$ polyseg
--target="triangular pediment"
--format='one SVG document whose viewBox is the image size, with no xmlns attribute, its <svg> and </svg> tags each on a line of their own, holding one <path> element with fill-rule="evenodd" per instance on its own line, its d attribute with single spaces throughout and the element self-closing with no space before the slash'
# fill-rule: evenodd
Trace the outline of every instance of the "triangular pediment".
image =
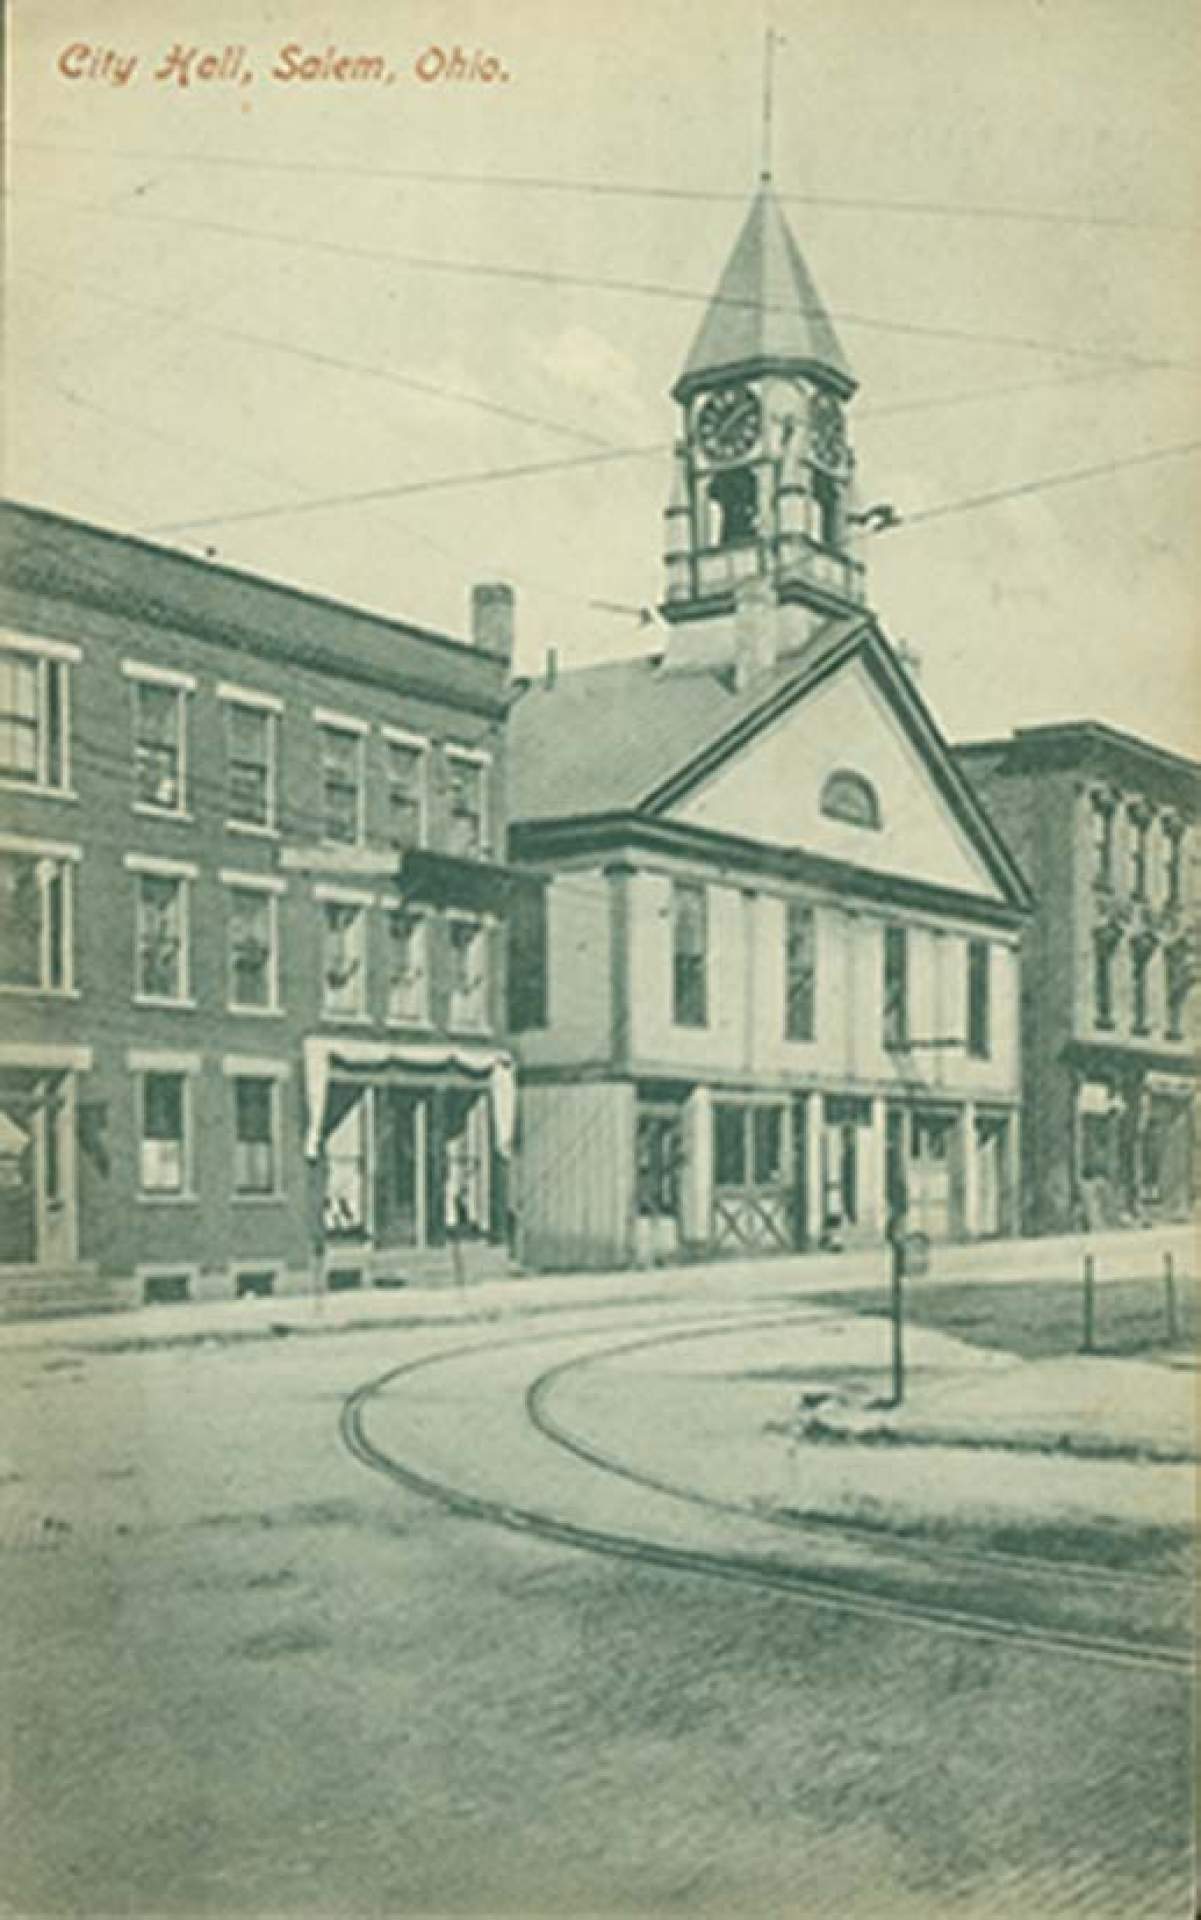
<svg viewBox="0 0 1201 1920">
<path fill-rule="evenodd" d="M 957 774 L 948 751 L 932 731 L 923 738 L 920 701 L 900 698 L 888 674 L 875 671 L 865 651 L 856 652 L 802 694 L 794 704 L 708 762 L 692 781 L 683 780 L 661 810 L 664 817 L 709 831 L 807 853 L 878 873 L 1013 905 L 1020 903 L 1022 887 Z"/>
</svg>

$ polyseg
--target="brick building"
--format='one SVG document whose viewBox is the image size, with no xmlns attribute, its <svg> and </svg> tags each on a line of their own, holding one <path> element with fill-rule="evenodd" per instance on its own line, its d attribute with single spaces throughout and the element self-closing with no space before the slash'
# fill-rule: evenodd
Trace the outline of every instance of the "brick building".
<svg viewBox="0 0 1201 1920">
<path fill-rule="evenodd" d="M 1028 1230 L 1041 1231 L 1188 1216 L 1197 1188 L 1198 967 L 1201 962 L 1201 764 L 1111 727 L 1086 722 L 1021 728 L 1010 738 L 962 744 L 956 754 L 1012 848 L 1033 888 L 1037 908 L 1025 947 L 1023 991 L 1023 1182 Z"/>
<path fill-rule="evenodd" d="M 476 588 L 471 644 L 43 512 L 12 505 L 3 510 L 0 615 L 0 1284 L 9 1303 L 281 1291 L 307 1285 L 321 1241 L 331 1282 L 389 1278 L 442 1245 L 448 1218 L 481 1240 L 503 1240 L 511 1076 L 503 1040 L 504 748 L 513 605 L 507 587 Z"/>
</svg>

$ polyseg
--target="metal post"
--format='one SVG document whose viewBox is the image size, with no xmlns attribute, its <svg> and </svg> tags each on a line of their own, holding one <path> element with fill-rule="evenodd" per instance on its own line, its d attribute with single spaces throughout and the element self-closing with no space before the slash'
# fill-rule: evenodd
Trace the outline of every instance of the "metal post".
<svg viewBox="0 0 1201 1920">
<path fill-rule="evenodd" d="M 1163 1257 L 1163 1271 L 1167 1337 L 1169 1345 L 1178 1345 L 1180 1340 L 1180 1333 L 1173 1256 L 1171 1252 L 1166 1252 Z"/>
<path fill-rule="evenodd" d="M 1095 1259 L 1091 1254 L 1085 1254 L 1083 1261 L 1083 1330 L 1081 1352 L 1088 1353 L 1095 1351 Z"/>
<path fill-rule="evenodd" d="M 904 1393 L 903 1320 L 904 1316 L 903 1283 L 905 1268 L 905 1251 L 903 1235 L 896 1233 L 891 1242 L 892 1388 L 892 1404 L 897 1407 L 903 1402 Z"/>
</svg>

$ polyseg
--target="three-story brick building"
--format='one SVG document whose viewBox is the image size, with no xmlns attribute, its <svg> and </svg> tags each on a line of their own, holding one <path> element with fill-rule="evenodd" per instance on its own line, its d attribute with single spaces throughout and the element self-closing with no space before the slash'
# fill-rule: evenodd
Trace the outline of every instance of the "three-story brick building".
<svg viewBox="0 0 1201 1920">
<path fill-rule="evenodd" d="M 503 1239 L 511 1082 L 503 1035 L 505 720 L 513 615 L 507 587 L 476 588 L 471 644 L 43 512 L 11 505 L 3 510 L 0 642 L 0 1287 L 64 1304 L 117 1281 L 131 1298 L 276 1291 L 307 1284 L 317 1243 L 343 1283 L 395 1275 L 443 1242 L 447 1220 L 483 1238 Z"/>
</svg>

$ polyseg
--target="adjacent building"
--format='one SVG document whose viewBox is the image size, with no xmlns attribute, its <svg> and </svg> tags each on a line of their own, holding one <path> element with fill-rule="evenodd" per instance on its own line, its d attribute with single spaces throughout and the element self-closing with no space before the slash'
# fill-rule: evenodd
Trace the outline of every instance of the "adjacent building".
<svg viewBox="0 0 1201 1920">
<path fill-rule="evenodd" d="M 444 1241 L 447 1221 L 482 1241 L 504 1239 L 512 1085 L 503 1036 L 505 725 L 512 633 L 509 589 L 477 587 L 470 644 L 41 511 L 4 508 L 0 616 L 0 1286 L 9 1302 L 72 1303 L 131 1278 L 121 1298 L 258 1293 L 307 1285 L 319 1257 L 333 1285 L 393 1277 Z"/>
<path fill-rule="evenodd" d="M 641 658 L 545 676 L 519 693 L 510 719 L 512 858 L 541 880 L 511 920 L 511 1023 L 521 1068 L 516 1244 L 527 1265 L 604 1265 L 681 1256 L 746 1254 L 879 1239 L 896 1212 L 940 1239 L 1011 1231 L 1019 1215 L 1019 944 L 1030 901 L 1022 875 L 866 603 L 861 537 L 872 516 L 857 504 L 847 412 L 857 385 L 777 201 L 767 188 L 756 197 L 674 393 L 681 419 L 667 523 L 664 648 Z"/>
<path fill-rule="evenodd" d="M 1022 728 L 1009 738 L 964 744 L 956 754 L 1032 884 L 1038 907 L 1027 939 L 1022 1017 L 1025 1069 L 1023 1179 L 1027 1228 L 1040 1232 L 1188 1216 L 1197 1192 L 1198 973 L 1201 966 L 1201 764 L 1111 727 L 1085 722 Z"/>
</svg>

